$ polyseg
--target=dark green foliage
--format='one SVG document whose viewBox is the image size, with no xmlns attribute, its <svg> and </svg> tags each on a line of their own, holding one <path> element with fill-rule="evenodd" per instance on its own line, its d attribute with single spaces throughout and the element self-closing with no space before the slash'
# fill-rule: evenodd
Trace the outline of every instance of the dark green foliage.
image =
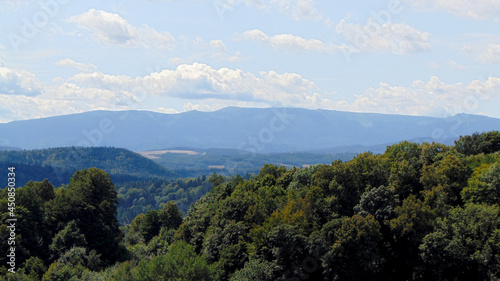
<svg viewBox="0 0 500 281">
<path fill-rule="evenodd" d="M 204 177 L 199 177 L 194 179 L 190 178 L 186 179 L 170 180 L 160 180 L 138 181 L 123 183 L 117 186 L 120 201 L 118 207 L 118 221 L 122 224 L 129 224 L 137 215 L 145 213 L 150 210 L 154 210 L 161 209 L 163 205 L 171 201 L 175 203 L 181 212 L 185 214 L 193 203 L 194 203 L 212 189 L 212 183 Z"/>
<path fill-rule="evenodd" d="M 134 245 L 140 242 L 149 242 L 151 239 L 159 234 L 161 229 L 168 230 L 176 229 L 182 224 L 182 215 L 176 204 L 172 202 L 167 202 L 161 210 L 151 210 L 143 214 L 137 216 L 128 227 L 127 232 L 127 241 L 130 245 Z"/>
<path fill-rule="evenodd" d="M 125 248 L 120 245 L 122 237 L 116 218 L 116 208 L 118 201 L 116 190 L 108 174 L 101 170 L 94 168 L 76 172 L 68 186 L 55 189 L 46 179 L 42 182 L 30 182 L 24 187 L 16 188 L 16 207 L 14 211 L 16 220 L 16 264 L 18 268 L 23 268 L 26 276 L 40 276 L 49 264 L 47 271 L 52 279 L 68 280 L 69 276 L 78 276 L 86 270 L 99 270 L 102 266 L 110 264 L 126 257 Z M 0 228 L 0 234 L 6 241 L 11 232 L 7 229 L 6 220 L 10 215 L 7 205 L 7 196 L 8 190 L 4 188 L 1 192 L 0 204 L 2 208 L 0 214 L 2 221 Z M 7 243 L 1 243 L 1 247 L 8 247 Z M 1 260 L 5 263 L 5 256 Z"/>
<path fill-rule="evenodd" d="M 458 278 L 461 280 L 487 280 L 493 275 L 498 273 L 500 269 L 500 211 L 498 206 L 467 204 L 464 208 L 458 207 L 452 209 L 447 217 L 439 221 L 438 226 L 435 231 L 425 236 L 420 247 L 421 252 L 421 256 L 427 270 L 424 271 L 425 278 L 435 280 L 442 280 Z"/>
<path fill-rule="evenodd" d="M 257 259 L 252 259 L 247 262 L 242 269 L 236 271 L 234 275 L 228 280 L 233 281 L 252 281 L 256 280 L 265 281 L 273 281 L 275 280 L 273 276 L 275 275 L 276 267 L 273 263 L 265 260 Z"/>
<path fill-rule="evenodd" d="M 370 215 L 364 217 L 355 215 L 350 218 L 343 218 L 335 222 L 333 232 L 327 235 L 332 245 L 331 250 L 327 252 L 323 258 L 324 273 L 328 280 L 377 280 L 382 272 L 385 261 L 380 252 L 382 236 L 379 223 Z"/>
<path fill-rule="evenodd" d="M 455 149 L 460 153 L 467 155 L 474 155 L 482 153 L 487 154 L 496 152 L 500 150 L 500 131 L 492 131 L 479 134 L 480 133 L 475 133 L 471 135 L 467 136 L 460 136 L 459 140 L 455 141 Z"/>
<path fill-rule="evenodd" d="M 28 259 L 25 264 L 24 271 L 25 275 L 26 275 L 30 278 L 36 280 L 40 280 L 43 275 L 47 269 L 47 268 L 44 263 L 39 257 L 33 256 Z"/>
<path fill-rule="evenodd" d="M 70 193 L 70 199 L 76 207 L 76 217 L 78 226 L 84 235 L 90 249 L 95 250 L 107 261 L 115 261 L 119 258 L 116 253 L 122 234 L 119 228 L 117 218 L 116 220 L 118 199 L 116 190 L 108 174 L 103 171 L 96 168 L 91 168 L 76 172 L 67 187 Z"/>
<path fill-rule="evenodd" d="M 87 243 L 83 234 L 82 234 L 75 221 L 69 222 L 67 226 L 62 230 L 56 234 L 52 241 L 51 245 L 49 247 L 52 257 L 59 257 L 67 251 L 74 247 L 86 247 Z"/>
<path fill-rule="evenodd" d="M 368 190 L 362 195 L 359 204 L 354 207 L 355 212 L 363 216 L 365 216 L 369 214 L 379 221 L 386 221 L 391 219 L 395 217 L 395 213 L 394 208 L 398 203 L 395 197 L 393 190 L 382 185 L 382 186 Z"/>
<path fill-rule="evenodd" d="M 364 153 L 345 163 L 337 160 L 330 165 L 320 165 L 308 168 L 282 170 L 277 166 L 265 165 L 255 178 L 242 181 L 236 178 L 224 180 L 216 175 L 211 177 L 214 184 L 213 190 L 191 209 L 176 235 L 176 239 L 189 242 L 214 266 L 217 280 L 310 280 L 427 280 L 444 276 L 433 268 L 432 259 L 425 258 L 434 242 L 439 250 L 432 250 L 434 254 L 445 253 L 436 258 L 443 264 L 454 261 L 446 253 L 448 234 L 438 230 L 444 225 L 454 224 L 448 217 L 463 205 L 462 198 L 488 203 L 488 209 L 498 211 L 496 195 L 496 157 L 489 155 L 467 156 L 456 152 L 453 148 L 438 144 L 403 142 L 390 146 L 383 155 Z M 489 237 L 481 236 L 486 243 L 482 250 L 466 250 L 481 255 L 465 267 L 486 278 L 495 273 L 500 265 L 496 248 L 500 237 L 492 234 L 500 232 L 500 227 L 490 222 Z M 462 237 L 465 242 L 451 242 L 460 244 L 469 243 L 466 233 L 483 232 L 485 228 L 473 219 Z M 470 280 L 470 275 L 463 270 L 455 272 L 459 280 Z M 472 174 L 474 165 L 487 162 Z M 482 258 L 482 266 L 477 265 Z"/>
<path fill-rule="evenodd" d="M 24 186 L 29 180 L 40 181 L 47 178 L 56 186 L 69 183 L 69 180 L 72 174 L 79 170 L 91 167 L 96 167 L 109 173 L 115 183 L 134 181 L 142 179 L 165 178 L 173 179 L 177 176 L 163 167 L 148 159 L 126 149 L 107 147 L 64 147 L 59 148 L 54 148 L 38 150 L 0 151 L 0 166 L 15 166 L 19 173 L 16 177 L 16 181 L 19 186 Z M 0 174 L 0 178 L 1 182 L 7 182 L 5 174 Z"/>
<path fill-rule="evenodd" d="M 150 182 L 140 188 L 128 186 L 118 193 L 107 174 L 95 168 L 76 172 L 68 186 L 56 189 L 47 181 L 41 183 L 33 182 L 18 190 L 20 206 L 15 210 L 23 221 L 19 226 L 20 280 L 28 280 L 32 275 L 47 280 L 205 280 L 442 280 L 496 280 L 500 270 L 500 160 L 498 153 L 466 155 L 451 147 L 436 144 L 403 142 L 388 147 L 384 154 L 364 153 L 347 162 L 336 161 L 331 164 L 289 169 L 274 165 L 264 165 L 255 177 L 225 176 L 213 174 L 208 178 Z M 116 219 L 116 211 L 119 193 L 126 195 L 121 198 L 130 212 L 136 205 L 138 215 L 120 231 Z M 200 187 L 210 191 L 189 208 L 184 219 L 176 196 L 198 193 Z M 0 196 L 1 219 L 7 218 L 5 189 Z M 4 239 L 10 234 L 3 223 L 0 227 L 0 236 Z M 182 193 L 171 192 L 183 189 Z"/>
</svg>

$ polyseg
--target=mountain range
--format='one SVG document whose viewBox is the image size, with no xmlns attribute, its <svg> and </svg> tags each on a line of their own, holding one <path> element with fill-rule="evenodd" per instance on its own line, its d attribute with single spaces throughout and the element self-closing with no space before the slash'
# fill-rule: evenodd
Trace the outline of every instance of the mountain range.
<svg viewBox="0 0 500 281">
<path fill-rule="evenodd" d="M 238 149 L 252 153 L 300 152 L 335 153 L 361 150 L 393 143 L 403 140 L 432 141 L 450 144 L 461 135 L 500 129 L 500 119 L 477 115 L 461 114 L 446 118 L 347 112 L 328 110 L 314 110 L 294 108 L 245 108 L 229 107 L 213 112 L 190 111 L 176 114 L 167 114 L 145 111 L 96 111 L 60 116 L 4 123 L 0 124 L 0 147 L 23 149 L 40 149 L 52 147 L 83 146 L 109 146 L 120 147 L 135 151 L 144 151 L 180 147 Z"/>
</svg>

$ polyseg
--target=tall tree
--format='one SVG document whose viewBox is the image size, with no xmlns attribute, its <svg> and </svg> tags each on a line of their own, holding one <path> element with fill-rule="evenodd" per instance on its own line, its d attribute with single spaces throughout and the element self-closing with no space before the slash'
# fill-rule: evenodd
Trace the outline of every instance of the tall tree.
<svg viewBox="0 0 500 281">
<path fill-rule="evenodd" d="M 75 203 L 78 213 L 76 220 L 79 228 L 83 233 L 90 249 L 94 249 L 101 255 L 102 259 L 109 261 L 116 261 L 119 257 L 119 244 L 122 235 L 116 218 L 118 201 L 117 192 L 109 176 L 105 171 L 95 168 L 91 168 L 78 171 L 72 177 L 68 186 L 71 193 L 71 197 Z"/>
</svg>

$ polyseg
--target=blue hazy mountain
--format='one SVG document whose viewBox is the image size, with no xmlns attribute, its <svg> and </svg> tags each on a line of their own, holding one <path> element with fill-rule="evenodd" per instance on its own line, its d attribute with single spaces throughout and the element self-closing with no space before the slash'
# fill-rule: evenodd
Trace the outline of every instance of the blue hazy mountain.
<svg viewBox="0 0 500 281">
<path fill-rule="evenodd" d="M 176 114 L 166 114 L 144 111 L 99 111 L 14 122 L 0 124 L 0 146 L 27 149 L 73 146 L 108 146 L 121 147 L 136 151 L 181 147 L 239 149 L 257 153 L 274 152 L 321 151 L 335 150 L 333 148 L 367 147 L 397 142 L 403 140 L 420 140 L 450 143 L 461 135 L 500 129 L 500 119 L 477 115 L 461 114 L 445 118 L 346 112 L 327 110 L 313 110 L 293 108 L 268 108 L 262 109 L 229 107 L 213 112 L 192 111 Z"/>
</svg>

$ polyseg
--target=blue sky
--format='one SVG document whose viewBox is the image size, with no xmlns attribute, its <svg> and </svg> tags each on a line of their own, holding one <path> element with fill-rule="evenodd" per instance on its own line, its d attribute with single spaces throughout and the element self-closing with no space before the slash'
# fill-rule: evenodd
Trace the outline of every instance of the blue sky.
<svg viewBox="0 0 500 281">
<path fill-rule="evenodd" d="M 229 106 L 252 107 L 266 107 L 279 106 L 444 117 L 461 113 L 480 114 L 500 118 L 500 2 L 489 0 L 328 1 L 298 0 L 144 0 L 108 1 L 42 0 L 38 1 L 8 0 L 0 4 L 0 122 L 37 118 L 96 110 L 124 110 L 133 109 L 172 113 L 194 110 L 211 111 Z"/>
</svg>

